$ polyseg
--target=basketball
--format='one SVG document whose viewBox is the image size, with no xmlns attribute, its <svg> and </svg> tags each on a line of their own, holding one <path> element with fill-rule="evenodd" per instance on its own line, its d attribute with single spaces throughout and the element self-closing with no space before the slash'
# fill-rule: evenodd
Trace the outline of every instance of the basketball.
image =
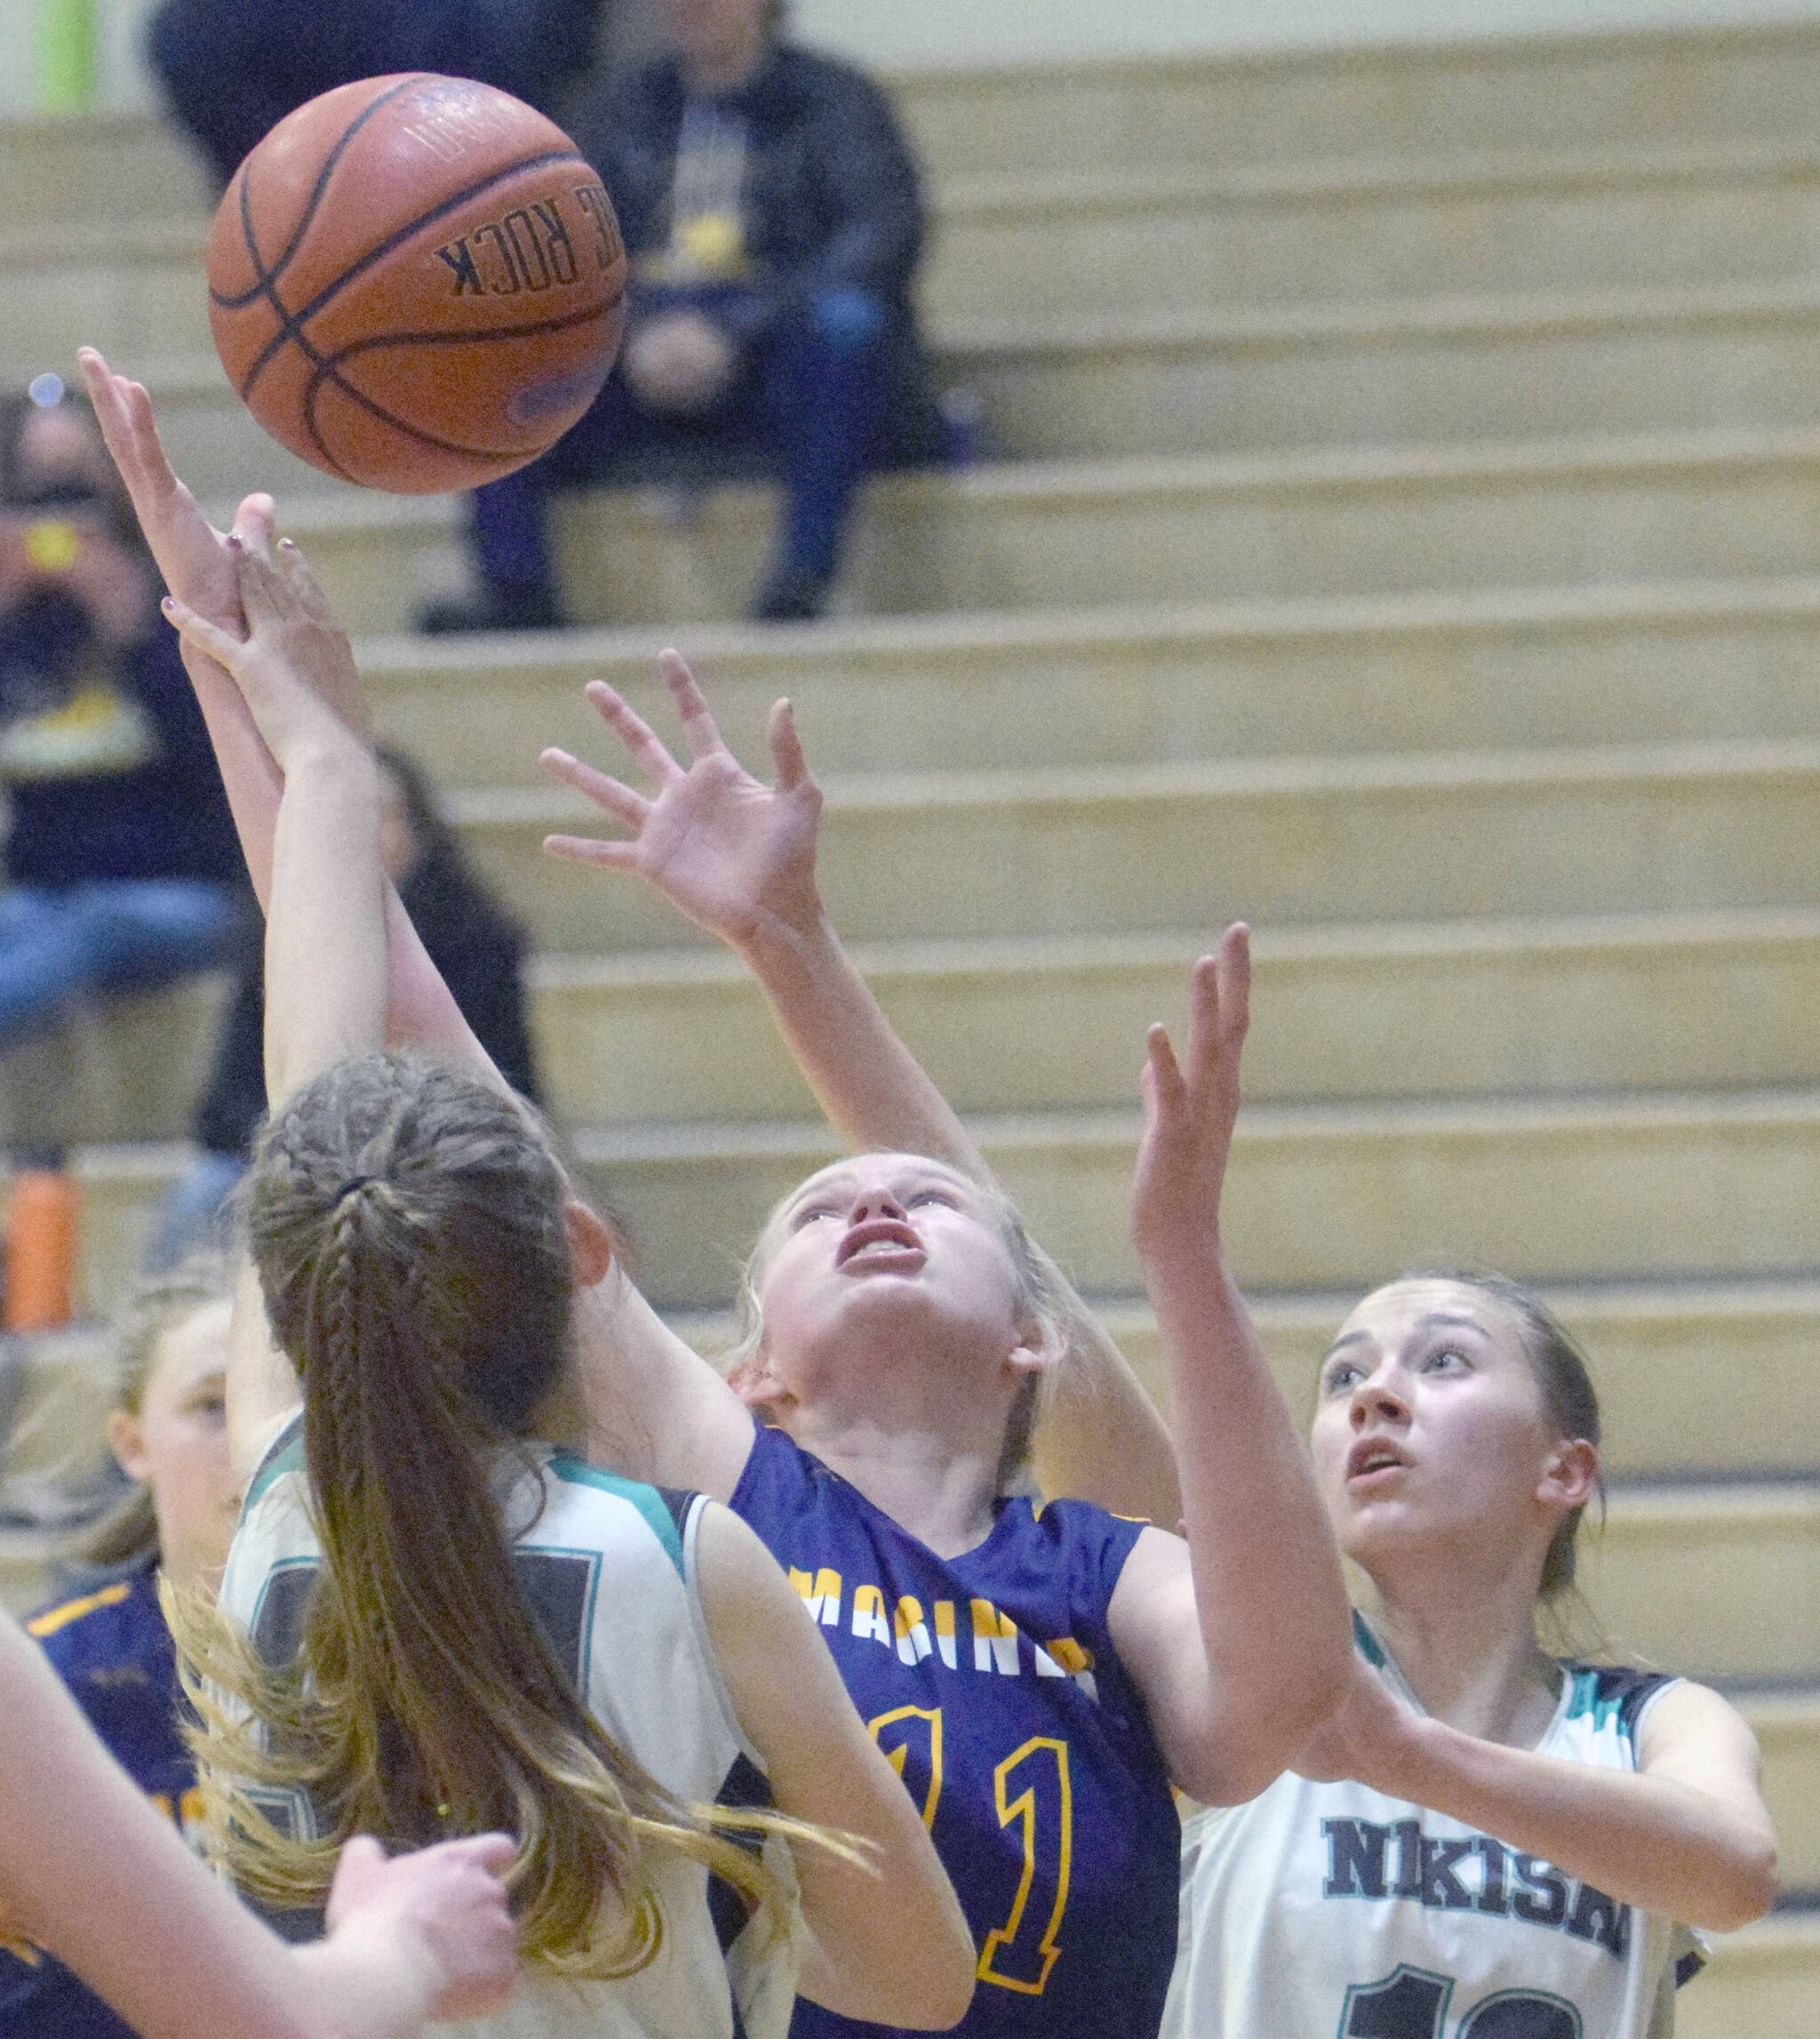
<svg viewBox="0 0 1820 2039">
<path fill-rule="evenodd" d="M 210 323 L 218 354 L 235 388 L 262 427 L 291 452 L 344 481 L 410 495 L 469 488 L 503 476 L 541 453 L 586 412 L 608 374 L 621 335 L 626 259 L 615 216 L 601 180 L 561 128 L 508 93 L 468 80 L 412 73 L 366 79 L 326 92 L 282 119 L 241 164 L 217 212 L 206 247 Z"/>
</svg>

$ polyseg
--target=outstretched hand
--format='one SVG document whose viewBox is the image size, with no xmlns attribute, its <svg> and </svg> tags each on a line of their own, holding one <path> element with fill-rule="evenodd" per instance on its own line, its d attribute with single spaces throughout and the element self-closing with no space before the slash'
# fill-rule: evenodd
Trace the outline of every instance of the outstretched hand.
<svg viewBox="0 0 1820 2039">
<path fill-rule="evenodd" d="M 547 838 L 543 848 L 553 857 L 640 876 L 687 917 L 742 954 L 773 931 L 808 932 L 822 915 L 813 867 L 822 796 L 806 767 L 787 700 L 773 705 L 767 734 L 777 781 L 769 787 L 746 772 L 725 744 L 688 665 L 673 649 L 659 655 L 659 667 L 680 715 L 690 761 L 686 771 L 617 692 L 602 681 L 589 683 L 585 694 L 646 776 L 650 796 L 554 748 L 541 754 L 544 767 L 633 831 L 629 840 L 601 840 L 558 835 Z"/>
<path fill-rule="evenodd" d="M 191 491 L 175 476 L 159 438 L 148 395 L 142 386 L 112 372 L 98 350 L 84 348 L 77 356 L 101 436 L 126 488 L 149 548 L 171 593 L 202 618 L 230 630 L 240 628 L 242 614 L 235 563 L 226 535 L 207 524 Z M 240 504 L 233 532 L 245 542 L 270 548 L 273 534 L 273 504 L 269 496 L 253 493 Z"/>
<path fill-rule="evenodd" d="M 502 1881 L 518 1851 L 510 1835 L 492 1834 L 443 1843 L 388 1859 L 378 1841 L 355 1836 L 342 1849 L 328 1900 L 326 1920 L 331 1934 L 380 1935 L 403 1942 L 403 1952 L 423 1962 L 432 1995 L 430 2016 L 443 2021 L 486 2016 L 503 2008 L 511 1997 L 516 1972 L 515 1936 Z"/>
<path fill-rule="evenodd" d="M 244 637 L 172 596 L 163 606 L 189 647 L 213 660 L 229 673 L 246 701 L 262 737 L 283 769 L 301 746 L 336 734 L 363 733 L 363 709 L 351 649 L 299 549 L 287 538 L 272 552 L 260 541 L 236 533 L 227 541 L 226 556 L 235 573 L 235 607 L 246 616 Z"/>
<path fill-rule="evenodd" d="M 1250 968 L 1248 928 L 1238 923 L 1225 931 L 1216 954 L 1201 957 L 1193 969 L 1191 1017 L 1186 1057 L 1179 1063 L 1164 1027 L 1151 1027 L 1141 1085 L 1145 1118 L 1131 1194 L 1132 1231 L 1140 1256 L 1185 1244 L 1201 1250 L 1217 1245 L 1220 1201 L 1240 1098 L 1240 1062 L 1249 1017 Z"/>
</svg>

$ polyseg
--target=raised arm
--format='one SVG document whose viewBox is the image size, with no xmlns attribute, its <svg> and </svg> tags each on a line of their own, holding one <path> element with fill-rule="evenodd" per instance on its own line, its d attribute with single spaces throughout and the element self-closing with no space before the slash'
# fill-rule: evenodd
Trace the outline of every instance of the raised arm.
<svg viewBox="0 0 1820 2039">
<path fill-rule="evenodd" d="M 236 577 L 247 629 L 243 638 L 171 597 L 165 608 L 190 646 L 228 673 L 283 777 L 274 832 L 265 956 L 267 1091 L 273 1108 L 334 1063 L 383 1044 L 387 994 L 386 896 L 379 857 L 379 777 L 371 748 L 331 703 L 354 684 L 351 652 L 298 549 L 287 540 L 272 556 L 257 538 L 235 536 Z M 228 1427 L 235 1468 L 243 1478 L 300 1400 L 291 1369 L 271 1347 L 257 1284 L 249 1266 L 237 1283 L 228 1372 Z"/>
<path fill-rule="evenodd" d="M 967 1923 L 914 1802 L 857 1713 L 809 1611 L 754 1532 L 727 1510 L 708 1510 L 699 1537 L 701 1599 L 710 1636 L 741 1727 L 764 1760 L 777 1809 L 858 1842 L 862 1859 L 810 1845 L 794 1850 L 803 1917 L 811 1937 L 799 1984 L 801 1994 L 844 2017 L 916 2030 L 946 2030 L 963 2014 L 973 1991 L 975 1953 Z"/>
<path fill-rule="evenodd" d="M 349 1843 L 330 1900 L 330 1939 L 307 1949 L 288 1947 L 243 1908 L 146 1800 L 93 1735 L 44 1659 L 10 1619 L 0 1616 L 0 1684 L 7 1725 L 0 1755 L 0 1910 L 67 1964 L 148 2039 L 403 2039 L 430 2016 L 474 2018 L 502 2006 L 515 1971 L 515 1938 L 499 1875 L 514 1858 L 514 1843 L 501 1835 L 457 1842 L 387 1863 L 373 1842 Z"/>
<path fill-rule="evenodd" d="M 959 1118 L 900 1038 L 841 945 L 823 908 L 814 870 L 822 795 L 808 772 L 787 700 L 773 706 L 769 732 L 776 782 L 769 787 L 747 773 L 727 747 L 684 660 L 669 650 L 659 660 L 680 716 L 690 764 L 685 769 L 611 686 L 594 682 L 587 695 L 650 781 L 650 797 L 556 749 L 545 752 L 546 766 L 635 832 L 628 842 L 552 836 L 545 846 L 555 856 L 642 876 L 682 913 L 739 954 L 757 979 L 788 1049 L 827 1117 L 851 1147 L 929 1154 L 985 1182 L 992 1173 Z M 1056 1270 L 1068 1319 L 1068 1353 L 1034 1444 L 1036 1471 L 1044 1491 L 1091 1499 L 1117 1511 L 1175 1524 L 1180 1500 L 1167 1429 L 1120 1352 L 1087 1306 Z"/>
<path fill-rule="evenodd" d="M 1305 1446 L 1269 1371 L 1252 1323 L 1220 1250 L 1219 1203 L 1239 1099 L 1240 1058 L 1248 1020 L 1249 962 L 1247 930 L 1236 925 L 1194 969 L 1190 1042 L 1179 1065 L 1162 1027 L 1151 1028 L 1143 1084 L 1145 1119 L 1131 1197 L 1132 1229 L 1168 1363 L 1176 1420 L 1186 1541 L 1145 1530 L 1127 1562 L 1108 1612 L 1122 1659 L 1138 1677 L 1175 1781 L 1208 1803 L 1233 1803 L 1252 1796 L 1277 1776 L 1347 1691 L 1352 1665 L 1349 1612 L 1336 1549 Z"/>
<path fill-rule="evenodd" d="M 199 618 L 235 636 L 243 628 L 240 595 L 229 536 L 268 550 L 273 536 L 271 498 L 255 493 L 242 501 L 232 535 L 210 527 L 189 490 L 174 476 L 158 437 L 148 396 L 142 387 L 112 372 L 98 351 L 84 348 L 79 357 L 98 422 L 170 593 Z M 274 836 L 283 776 L 237 687 L 221 664 L 192 643 L 185 644 L 185 662 L 208 726 L 251 880 L 262 907 L 268 902 Z M 389 967 L 387 1027 L 389 1040 L 432 1048 L 500 1080 L 426 953 L 392 886 L 386 885 Z M 350 668 L 333 705 L 355 727 L 364 728 L 358 688 Z"/>
</svg>

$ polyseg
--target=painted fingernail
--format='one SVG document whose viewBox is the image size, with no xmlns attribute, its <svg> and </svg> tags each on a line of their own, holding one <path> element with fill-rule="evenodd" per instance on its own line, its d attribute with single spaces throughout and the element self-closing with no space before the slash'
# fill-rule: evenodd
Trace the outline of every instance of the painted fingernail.
<svg viewBox="0 0 1820 2039">
<path fill-rule="evenodd" d="M 161 598 L 160 606 L 162 611 L 168 616 L 173 614 L 175 604 L 172 596 L 167 595 Z"/>
<path fill-rule="evenodd" d="M 297 549 L 295 541 L 288 537 L 280 540 L 280 549 L 293 551 Z"/>
<path fill-rule="evenodd" d="M 243 542 L 238 533 L 231 533 L 228 535 L 227 543 L 229 548 L 235 550 L 243 549 Z"/>
</svg>

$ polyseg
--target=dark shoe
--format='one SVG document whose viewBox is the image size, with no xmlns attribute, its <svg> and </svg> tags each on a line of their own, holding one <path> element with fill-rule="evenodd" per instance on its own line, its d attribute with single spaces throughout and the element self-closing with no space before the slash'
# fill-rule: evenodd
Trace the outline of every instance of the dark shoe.
<svg viewBox="0 0 1820 2039">
<path fill-rule="evenodd" d="M 813 620 L 822 615 L 826 608 L 833 576 L 780 567 L 767 579 L 754 599 L 748 614 L 754 621 L 785 622 Z"/>
<path fill-rule="evenodd" d="M 569 623 L 554 595 L 540 587 L 488 586 L 474 596 L 448 598 L 428 604 L 418 613 L 417 627 L 423 634 L 437 636 L 482 632 L 564 628 Z"/>
</svg>

